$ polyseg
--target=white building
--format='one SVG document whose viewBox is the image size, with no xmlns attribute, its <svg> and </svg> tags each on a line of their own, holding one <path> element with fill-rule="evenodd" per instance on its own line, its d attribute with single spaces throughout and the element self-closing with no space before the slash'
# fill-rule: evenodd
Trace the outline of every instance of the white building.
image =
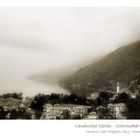
<svg viewBox="0 0 140 140">
<path fill-rule="evenodd" d="M 125 112 L 127 108 L 125 104 L 123 103 L 118 103 L 116 104 L 108 104 L 108 106 L 107 106 L 109 110 L 116 119 L 126 119 Z"/>
<path fill-rule="evenodd" d="M 93 119 L 98 119 L 99 117 L 97 113 L 96 112 L 92 112 L 88 114 L 84 119 L 86 119 L 93 120 L 91 119 L 95 120 Z"/>
<path fill-rule="evenodd" d="M 92 100 L 96 100 L 99 96 L 100 93 L 98 92 L 94 92 L 90 94 L 92 95 L 86 99 Z"/>
</svg>

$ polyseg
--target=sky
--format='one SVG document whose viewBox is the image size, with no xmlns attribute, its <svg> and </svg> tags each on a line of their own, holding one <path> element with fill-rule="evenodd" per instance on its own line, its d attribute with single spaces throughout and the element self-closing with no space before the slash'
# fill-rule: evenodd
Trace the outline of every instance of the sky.
<svg viewBox="0 0 140 140">
<path fill-rule="evenodd" d="M 73 66 L 76 67 L 80 66 L 80 64 L 87 62 L 89 59 L 96 60 L 96 58 L 101 57 L 105 55 L 119 47 L 133 42 L 139 39 L 140 31 L 140 8 L 111 8 L 79 7 L 62 7 L 31 8 L 30 7 L 26 8 L 12 8 L 8 7 L 6 8 L 0 8 L 0 73 L 0 78 L 5 79 L 13 78 L 16 76 L 21 77 L 25 77 L 33 73 L 42 71 L 51 70 Z"/>
</svg>

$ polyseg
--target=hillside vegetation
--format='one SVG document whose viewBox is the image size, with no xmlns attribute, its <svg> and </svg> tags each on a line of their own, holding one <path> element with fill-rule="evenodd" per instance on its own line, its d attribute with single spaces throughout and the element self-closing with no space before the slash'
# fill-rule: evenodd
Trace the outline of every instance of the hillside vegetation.
<svg viewBox="0 0 140 140">
<path fill-rule="evenodd" d="M 139 41 L 132 44 L 125 46 L 121 47 L 118 49 L 109 54 L 105 57 L 97 62 L 93 64 L 81 69 L 74 74 L 60 81 L 60 84 L 67 89 L 72 92 L 74 92 L 81 95 L 90 93 L 94 91 L 109 90 L 115 90 L 117 81 L 122 82 L 128 84 L 133 80 L 136 79 L 140 79 L 140 41 Z"/>
</svg>

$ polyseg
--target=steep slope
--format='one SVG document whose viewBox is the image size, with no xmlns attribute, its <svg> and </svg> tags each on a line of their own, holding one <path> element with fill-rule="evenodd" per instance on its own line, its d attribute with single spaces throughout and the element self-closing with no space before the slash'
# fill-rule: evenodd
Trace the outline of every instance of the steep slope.
<svg viewBox="0 0 140 140">
<path fill-rule="evenodd" d="M 81 95 L 82 94 L 86 94 L 90 93 L 94 91 L 101 90 L 114 90 L 116 85 L 116 82 L 119 81 L 127 84 L 134 79 L 139 79 L 140 77 L 140 41 L 139 41 L 132 44 L 122 47 L 121 47 L 118 49 L 109 54 L 105 57 L 99 61 L 87 67 L 81 69 L 73 75 L 66 78 L 60 81 L 61 85 L 72 92 L 74 92 Z"/>
</svg>

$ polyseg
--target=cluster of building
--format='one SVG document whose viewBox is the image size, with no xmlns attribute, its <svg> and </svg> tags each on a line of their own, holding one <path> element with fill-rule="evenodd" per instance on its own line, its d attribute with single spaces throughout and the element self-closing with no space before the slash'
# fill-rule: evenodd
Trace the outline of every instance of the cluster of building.
<svg viewBox="0 0 140 140">
<path fill-rule="evenodd" d="M 111 116 L 110 117 L 109 115 L 102 118 L 109 119 L 126 119 L 126 115 L 125 113 L 127 109 L 126 104 L 124 103 L 108 103 L 106 108 L 100 106 L 91 112 L 89 114 L 88 109 L 91 109 L 91 106 L 78 105 L 68 104 L 56 104 L 54 105 L 50 104 L 46 104 L 44 105 L 44 109 L 42 115 L 42 119 L 55 119 L 59 118 L 60 119 L 64 119 L 64 112 L 65 110 L 69 111 L 69 113 L 71 117 L 71 119 L 75 117 L 73 116 L 80 116 L 80 118 L 85 119 L 100 119 L 100 115 L 99 114 L 98 109 L 105 109 L 109 110 L 109 114 L 111 114 Z M 111 100 L 110 101 L 115 99 L 119 94 L 120 93 L 124 93 L 124 92 L 128 94 L 130 98 L 136 98 L 136 97 L 139 93 L 140 92 L 136 91 L 133 93 L 131 92 L 126 88 L 120 86 L 120 83 L 117 83 L 116 92 L 110 92 L 113 93 L 113 97 L 109 99 Z M 93 101 L 96 100 L 98 98 L 100 93 L 98 92 L 93 92 L 90 97 L 86 98 Z"/>
<path fill-rule="evenodd" d="M 107 117 L 106 115 L 104 118 L 113 119 L 126 119 L 126 114 L 127 108 L 125 103 L 108 103 L 106 109 L 109 110 L 109 113 Z M 138 98 L 136 97 L 140 95 L 140 87 L 132 92 L 132 91 L 129 90 L 125 84 L 125 86 L 120 84 L 119 82 L 117 83 L 116 92 L 112 92 L 111 90 L 112 95 L 113 94 L 112 98 L 110 98 L 110 102 L 114 101 L 114 99 L 118 96 L 119 96 L 120 93 L 125 93 L 127 94 L 129 98 L 133 99 Z M 86 119 L 99 119 L 99 115 L 97 111 L 97 107 L 95 111 L 96 112 L 91 112 L 91 113 L 87 115 Z M 96 92 L 92 93 L 90 97 L 88 97 L 89 100 L 93 100 L 94 101 L 98 98 L 100 93 L 99 92 Z M 111 116 L 109 116 L 110 113 Z M 98 108 L 100 108 L 99 106 Z"/>
<path fill-rule="evenodd" d="M 64 112 L 65 110 L 69 111 L 71 118 L 73 118 L 75 116 L 80 116 L 82 119 L 86 114 L 87 116 L 88 109 L 92 107 L 88 106 L 81 105 L 65 104 L 57 104 L 53 105 L 49 104 L 45 104 L 44 107 L 43 113 L 42 115 L 42 119 L 55 119 L 59 118 L 60 119 L 64 119 Z"/>
<path fill-rule="evenodd" d="M 133 91 L 129 89 L 127 85 L 123 84 L 120 84 L 118 81 L 117 84 L 117 95 L 120 93 L 127 93 L 129 97 L 134 99 L 138 96 L 140 95 L 140 85 L 137 85 L 137 89 L 136 86 L 133 90 Z M 134 80 L 133 82 L 130 83 L 133 84 Z"/>
<path fill-rule="evenodd" d="M 96 109 L 94 109 L 90 106 L 81 105 L 69 104 L 53 104 L 55 105 L 49 104 L 45 104 L 43 107 L 43 112 L 41 118 L 42 119 L 66 119 L 64 115 L 68 115 L 69 119 L 73 119 L 77 117 L 78 119 L 78 117 L 81 119 L 100 119 L 101 111 L 107 110 L 109 111 L 108 115 L 107 113 L 104 114 L 106 115 L 101 118 L 106 119 L 126 119 L 126 114 L 127 108 L 125 103 L 115 103 L 110 101 L 113 101 L 121 93 L 127 93 L 129 97 L 134 99 L 137 98 L 138 95 L 140 95 L 140 90 L 136 90 L 133 92 L 132 92 L 125 87 L 122 87 L 118 81 L 115 93 L 111 92 L 113 96 L 110 98 L 108 103 L 106 107 L 100 106 L 94 108 Z M 2 106 L 5 113 L 6 112 L 11 112 L 12 110 L 16 110 L 14 111 L 19 112 L 24 111 L 28 116 L 28 113 L 31 117 L 31 119 L 35 119 L 35 111 L 34 111 L 29 107 L 32 101 L 32 98 L 28 98 L 30 97 L 19 100 L 10 98 L 6 103 L 5 101 L 1 99 L 0 106 Z M 86 98 L 93 101 L 94 101 L 98 98 L 100 93 L 98 92 L 93 92 L 90 97 Z M 7 114 L 6 118 L 9 119 L 10 117 L 10 113 L 7 113 Z M 92 110 L 92 112 L 88 111 L 91 110 Z M 140 89 L 140 85 L 139 88 L 137 89 Z M 25 112 L 24 110 L 25 108 Z"/>
<path fill-rule="evenodd" d="M 31 104 L 31 99 L 30 101 L 25 99 L 21 100 L 23 99 L 19 99 L 9 98 L 7 99 L 0 99 L 0 118 L 3 119 L 35 119 L 35 113 L 29 106 L 30 102 Z"/>
<path fill-rule="evenodd" d="M 118 103 L 116 104 L 108 104 L 107 107 L 108 108 L 110 113 L 112 116 L 111 115 L 112 118 L 121 119 L 126 119 L 126 114 L 125 113 L 127 108 L 125 104 L 123 103 Z"/>
</svg>

